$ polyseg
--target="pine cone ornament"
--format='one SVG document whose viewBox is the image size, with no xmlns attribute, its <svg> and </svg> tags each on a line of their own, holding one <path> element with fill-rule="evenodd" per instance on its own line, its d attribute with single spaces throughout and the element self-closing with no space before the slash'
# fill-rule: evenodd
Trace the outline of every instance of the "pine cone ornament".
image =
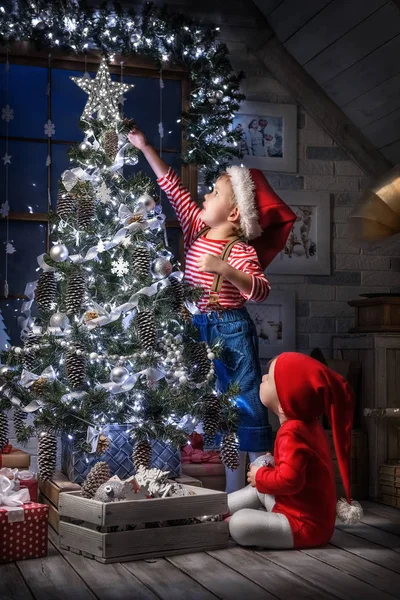
<svg viewBox="0 0 400 600">
<path fill-rule="evenodd" d="M 77 270 L 70 274 L 67 284 L 66 302 L 67 314 L 73 314 L 79 312 L 81 308 L 84 299 L 85 291 L 85 279 L 82 273 Z"/>
<path fill-rule="evenodd" d="M 0 411 L 0 454 L 7 443 L 9 436 L 8 419 L 6 414 L 2 411 Z"/>
<path fill-rule="evenodd" d="M 41 480 L 47 480 L 51 478 L 55 471 L 56 464 L 57 442 L 56 438 L 53 433 L 46 431 L 42 431 L 38 437 L 38 473 Z"/>
<path fill-rule="evenodd" d="M 137 246 L 132 253 L 132 265 L 134 273 L 138 277 L 144 277 L 149 276 L 150 270 L 150 253 L 148 248 L 141 246 Z"/>
<path fill-rule="evenodd" d="M 77 225 L 78 229 L 86 231 L 92 227 L 92 222 L 95 214 L 94 207 L 94 199 L 93 195 L 89 193 L 86 193 L 78 197 L 77 210 Z"/>
<path fill-rule="evenodd" d="M 221 460 L 225 467 L 233 471 L 239 467 L 239 446 L 238 442 L 234 433 L 224 434 L 222 441 L 220 454 Z"/>
<path fill-rule="evenodd" d="M 81 353 L 85 348 L 78 342 L 75 344 L 76 352 L 68 351 L 66 354 L 65 364 L 67 377 L 70 384 L 73 389 L 77 389 L 82 387 L 84 383 L 85 379 L 86 369 L 86 358 Z"/>
<path fill-rule="evenodd" d="M 170 284 L 170 288 L 173 294 L 173 310 L 179 310 L 183 307 L 184 303 L 184 296 L 185 296 L 183 283 L 175 277 L 170 276 L 169 279 Z"/>
<path fill-rule="evenodd" d="M 146 468 L 146 469 L 150 467 L 152 454 L 152 449 L 149 443 L 145 441 L 139 441 L 135 446 L 132 455 L 132 460 L 136 471 L 138 471 L 139 467 L 142 466 Z"/>
<path fill-rule="evenodd" d="M 207 396 L 204 412 L 203 424 L 204 434 L 204 439 L 206 446 L 211 445 L 215 442 L 215 437 L 218 431 L 220 422 L 220 402 L 218 397 L 214 395 Z"/>
<path fill-rule="evenodd" d="M 184 322 L 184 323 L 188 324 L 192 322 L 193 316 L 189 310 L 187 309 L 185 305 L 184 305 L 179 309 L 178 310 L 178 315 Z"/>
<path fill-rule="evenodd" d="M 28 370 L 32 371 L 34 367 L 35 359 L 36 352 L 32 352 L 32 348 L 40 343 L 41 336 L 30 332 L 26 337 L 24 341 L 24 347 L 25 351 L 29 351 L 30 353 L 24 354 L 23 363 L 23 367 Z"/>
<path fill-rule="evenodd" d="M 91 469 L 82 487 L 82 496 L 86 498 L 93 498 L 96 492 L 100 486 L 108 481 L 111 477 L 111 473 L 109 467 L 105 462 L 102 461 L 95 464 Z"/>
<path fill-rule="evenodd" d="M 14 429 L 17 440 L 24 438 L 24 433 L 26 425 L 27 413 L 23 411 L 20 408 L 16 407 L 13 410 L 13 421 Z"/>
<path fill-rule="evenodd" d="M 105 132 L 104 137 L 104 149 L 107 156 L 113 162 L 118 152 L 118 135 L 115 130 L 110 130 Z"/>
<path fill-rule="evenodd" d="M 38 396 L 42 395 L 44 388 L 44 387 L 48 381 L 49 380 L 45 377 L 40 376 L 37 380 L 34 381 L 30 387 L 30 390 L 37 396 Z"/>
<path fill-rule="evenodd" d="M 146 309 L 137 314 L 136 319 L 137 329 L 139 340 L 143 348 L 147 350 L 151 350 L 155 346 L 156 340 L 156 326 L 153 314 L 150 310 Z"/>
<path fill-rule="evenodd" d="M 60 218 L 64 220 L 71 216 L 75 209 L 76 204 L 75 203 L 75 199 L 65 190 L 61 190 L 58 192 L 57 205 L 57 213 Z"/>
<path fill-rule="evenodd" d="M 204 343 L 200 342 L 192 342 L 185 345 L 185 361 L 189 371 L 189 375 L 191 380 L 197 383 L 204 381 L 208 374 L 211 366 L 211 364 L 207 356 L 207 349 Z"/>
<path fill-rule="evenodd" d="M 54 272 L 50 271 L 43 271 L 40 276 L 35 291 L 35 300 L 40 310 L 45 311 L 49 311 L 55 299 L 57 287 L 55 276 Z"/>
</svg>

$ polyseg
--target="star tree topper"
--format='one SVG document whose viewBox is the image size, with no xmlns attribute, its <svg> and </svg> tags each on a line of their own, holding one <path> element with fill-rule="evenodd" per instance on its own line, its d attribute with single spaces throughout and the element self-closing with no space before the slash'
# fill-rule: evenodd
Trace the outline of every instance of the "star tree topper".
<svg viewBox="0 0 400 600">
<path fill-rule="evenodd" d="M 90 119 L 97 110 L 98 118 L 116 121 L 120 120 L 118 104 L 120 96 L 135 86 L 131 84 L 120 83 L 112 81 L 110 75 L 107 64 L 107 60 L 104 56 L 101 61 L 99 69 L 94 80 L 86 77 L 70 77 L 81 89 L 83 89 L 89 96 L 82 115 L 82 119 Z"/>
</svg>

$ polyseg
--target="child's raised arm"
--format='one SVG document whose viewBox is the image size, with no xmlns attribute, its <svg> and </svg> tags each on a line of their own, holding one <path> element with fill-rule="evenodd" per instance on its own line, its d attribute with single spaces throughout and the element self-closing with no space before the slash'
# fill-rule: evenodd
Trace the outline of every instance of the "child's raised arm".
<svg viewBox="0 0 400 600">
<path fill-rule="evenodd" d="M 161 158 L 156 151 L 148 142 L 144 134 L 138 129 L 135 126 L 128 135 L 128 138 L 131 144 L 137 148 L 142 151 L 150 166 L 154 172 L 157 178 L 161 178 L 167 173 L 169 168 L 167 164 Z"/>
</svg>

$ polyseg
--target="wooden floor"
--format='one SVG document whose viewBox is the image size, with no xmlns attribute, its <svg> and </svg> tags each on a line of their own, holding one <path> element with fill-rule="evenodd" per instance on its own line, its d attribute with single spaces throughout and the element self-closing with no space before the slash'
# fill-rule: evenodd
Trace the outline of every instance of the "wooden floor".
<svg viewBox="0 0 400 600">
<path fill-rule="evenodd" d="M 172 600 L 210 600 L 216 598 L 231 600 L 305 599 L 314 600 L 343 599 L 382 600 L 400 597 L 400 510 L 369 502 L 363 502 L 365 514 L 361 525 L 349 527 L 339 524 L 330 543 L 327 547 L 303 551 L 253 551 L 234 546 L 225 550 L 128 563 L 104 564 L 58 549 L 57 536 L 52 529 L 49 535 L 49 554 L 47 558 L 24 561 L 0 566 L 0 600 L 29 600 L 34 599 L 81 600 L 93 599 L 106 600 L 153 600 L 158 598 Z"/>
</svg>

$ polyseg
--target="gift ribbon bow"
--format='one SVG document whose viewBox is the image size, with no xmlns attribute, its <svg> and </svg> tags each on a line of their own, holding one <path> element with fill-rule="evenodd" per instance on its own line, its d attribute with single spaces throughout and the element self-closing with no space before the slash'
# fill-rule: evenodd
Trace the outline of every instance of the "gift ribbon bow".
<svg viewBox="0 0 400 600">
<path fill-rule="evenodd" d="M 17 491 L 14 491 L 14 483 L 8 478 L 3 475 L 0 475 L 0 508 L 6 508 L 9 522 L 24 521 L 24 515 L 23 504 L 30 501 L 30 494 L 28 488 L 21 488 Z"/>
<path fill-rule="evenodd" d="M 41 378 L 45 379 L 51 383 L 56 379 L 56 375 L 54 369 L 50 364 L 41 374 L 42 375 L 37 375 L 25 369 L 23 369 L 19 383 L 24 387 L 28 388 L 31 387 L 34 382 Z"/>
</svg>

